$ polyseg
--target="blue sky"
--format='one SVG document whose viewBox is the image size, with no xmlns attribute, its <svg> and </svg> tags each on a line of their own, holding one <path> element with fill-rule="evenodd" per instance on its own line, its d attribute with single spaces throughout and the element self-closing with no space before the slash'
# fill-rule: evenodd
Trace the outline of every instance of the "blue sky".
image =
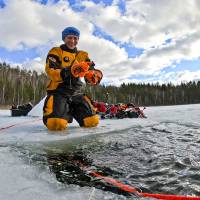
<svg viewBox="0 0 200 200">
<path fill-rule="evenodd" d="M 2 9 L 5 5 L 4 1 L 2 0 L 0 0 L 0 6 Z"/>
<path fill-rule="evenodd" d="M 174 82 L 175 84 L 192 80 L 200 80 L 200 46 L 199 32 L 200 30 L 200 17 L 198 9 L 199 1 L 194 0 L 192 5 L 190 0 L 186 0 L 184 5 L 180 0 L 158 1 L 139 0 L 137 1 L 131 0 L 127 1 L 123 0 L 91 0 L 87 1 L 73 0 L 66 1 L 62 0 L 37 0 L 33 1 L 29 0 L 0 0 L 0 24 L 3 28 L 0 34 L 1 39 L 0 44 L 0 62 L 5 61 L 12 65 L 16 65 L 25 66 L 30 69 L 36 69 L 40 71 L 44 71 L 44 65 L 46 56 L 51 47 L 56 46 L 62 43 L 60 35 L 62 30 L 66 27 L 72 25 L 79 28 L 81 32 L 81 36 L 78 48 L 88 51 L 92 58 L 104 73 L 104 83 L 120 85 L 123 82 Z"/>
</svg>

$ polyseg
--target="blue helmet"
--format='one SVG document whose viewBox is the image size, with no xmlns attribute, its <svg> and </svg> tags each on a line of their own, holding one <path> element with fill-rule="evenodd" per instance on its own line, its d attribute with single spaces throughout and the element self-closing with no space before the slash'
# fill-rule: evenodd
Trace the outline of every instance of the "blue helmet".
<svg viewBox="0 0 200 200">
<path fill-rule="evenodd" d="M 65 28 L 62 32 L 62 40 L 64 40 L 64 38 L 68 35 L 74 35 L 79 37 L 80 36 L 80 32 L 77 28 L 73 27 L 69 27 Z"/>
</svg>

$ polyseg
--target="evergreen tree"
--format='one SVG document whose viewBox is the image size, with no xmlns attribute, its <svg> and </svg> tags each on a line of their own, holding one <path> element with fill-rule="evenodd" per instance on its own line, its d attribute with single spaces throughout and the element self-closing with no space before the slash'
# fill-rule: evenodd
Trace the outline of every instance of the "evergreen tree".
<svg viewBox="0 0 200 200">
<path fill-rule="evenodd" d="M 200 81 L 191 81 L 187 83 L 182 83 L 179 85 L 174 85 L 171 83 L 159 85 L 158 83 L 154 84 L 143 84 L 127 83 L 129 84 L 122 83 L 119 87 L 111 85 L 106 86 L 104 85 L 100 85 L 93 87 L 88 85 L 83 87 L 83 92 L 89 95 L 91 98 L 93 100 L 106 102 L 110 104 L 123 103 L 128 103 L 130 102 L 142 106 L 168 105 L 187 104 L 200 103 Z M 9 105 L 14 104 L 22 104 L 26 103 L 30 101 L 34 104 L 38 103 L 46 94 L 46 84 L 48 79 L 46 74 L 44 73 L 39 74 L 35 71 L 32 72 L 25 69 L 21 69 L 18 67 L 12 69 L 9 65 L 5 63 L 0 63 L 0 104 L 5 104 Z"/>
</svg>

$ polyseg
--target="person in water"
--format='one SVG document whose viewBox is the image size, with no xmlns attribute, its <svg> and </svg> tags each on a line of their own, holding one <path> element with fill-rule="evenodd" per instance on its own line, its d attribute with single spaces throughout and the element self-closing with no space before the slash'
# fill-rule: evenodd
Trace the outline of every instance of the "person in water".
<svg viewBox="0 0 200 200">
<path fill-rule="evenodd" d="M 90 85 L 95 85 L 99 84 L 103 76 L 101 71 L 94 68 L 95 64 L 90 59 L 87 52 L 77 49 L 77 45 L 79 41 L 80 36 L 80 32 L 77 28 L 73 27 L 66 27 L 62 32 L 62 40 L 65 42 L 59 47 L 53 47 L 49 52 L 46 59 L 46 65 L 45 70 L 50 80 L 47 86 L 47 97 L 46 97 L 43 109 L 43 121 L 46 126 L 49 130 L 63 130 L 67 127 L 68 123 L 72 122 L 73 118 L 78 122 L 80 126 L 87 127 L 93 127 L 97 126 L 99 122 L 99 118 L 95 111 L 89 98 L 81 92 L 81 88 L 83 84 L 79 77 L 84 77 L 85 82 Z"/>
</svg>

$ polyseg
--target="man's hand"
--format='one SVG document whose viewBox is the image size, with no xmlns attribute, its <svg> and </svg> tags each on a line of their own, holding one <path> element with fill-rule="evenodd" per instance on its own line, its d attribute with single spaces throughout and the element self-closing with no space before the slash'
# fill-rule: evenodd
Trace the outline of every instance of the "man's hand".
<svg viewBox="0 0 200 200">
<path fill-rule="evenodd" d="M 101 71 L 96 69 L 92 70 L 90 70 L 85 74 L 84 78 L 86 83 L 90 85 L 95 85 L 99 84 L 101 80 L 103 77 L 103 75 Z"/>
<path fill-rule="evenodd" d="M 77 78 L 78 77 L 84 77 L 88 71 L 90 67 L 91 63 L 89 62 L 81 62 L 77 64 L 74 64 L 71 68 L 71 72 L 73 76 Z"/>
</svg>

